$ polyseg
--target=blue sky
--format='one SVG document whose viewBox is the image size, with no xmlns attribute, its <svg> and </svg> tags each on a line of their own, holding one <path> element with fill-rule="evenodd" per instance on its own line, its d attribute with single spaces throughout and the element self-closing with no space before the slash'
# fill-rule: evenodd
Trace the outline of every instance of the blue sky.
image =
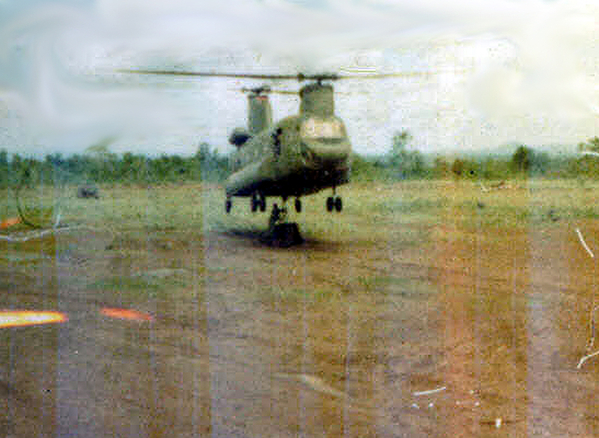
<svg viewBox="0 0 599 438">
<path fill-rule="evenodd" d="M 116 71 L 125 68 L 179 68 L 210 71 L 284 73 L 373 71 L 406 73 L 405 77 L 381 80 L 344 81 L 335 83 L 337 114 L 345 120 L 355 150 L 361 153 L 385 153 L 395 131 L 406 129 L 413 133 L 413 145 L 424 151 L 481 150 L 520 141 L 534 146 L 573 145 L 599 134 L 597 119 L 599 91 L 599 27 L 599 7 L 588 1 L 494 0 L 423 0 L 418 2 L 403 0 L 233 0 L 225 2 L 206 0 L 102 0 L 24 1 L 0 0 L 0 148 L 13 152 L 41 155 L 52 152 L 76 153 L 108 137 L 116 139 L 110 147 L 114 152 L 163 153 L 193 153 L 202 141 L 229 152 L 226 140 L 231 129 L 246 124 L 246 100 L 235 88 L 261 84 L 253 81 L 126 76 Z M 288 96 L 272 96 L 276 119 L 297 112 L 298 99 Z M 298 83 L 273 84 L 279 88 L 298 89 Z M 429 72 L 428 76 L 412 76 L 413 72 Z"/>
</svg>

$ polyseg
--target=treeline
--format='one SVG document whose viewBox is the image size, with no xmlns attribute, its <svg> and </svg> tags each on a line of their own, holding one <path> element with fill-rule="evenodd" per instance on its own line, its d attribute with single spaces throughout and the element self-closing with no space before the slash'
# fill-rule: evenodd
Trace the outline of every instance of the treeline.
<svg viewBox="0 0 599 438">
<path fill-rule="evenodd" d="M 594 138 L 578 145 L 579 155 L 551 155 L 545 152 L 540 152 L 524 145 L 517 146 L 514 154 L 470 156 L 450 158 L 442 156 L 427 156 L 418 151 L 407 147 L 411 137 L 406 131 L 394 135 L 392 149 L 386 155 L 369 157 L 354 155 L 352 170 L 352 179 L 368 181 L 415 179 L 475 179 L 498 180 L 528 177 L 561 178 L 584 178 L 599 179 L 599 138 Z"/>
<path fill-rule="evenodd" d="M 130 153 L 117 154 L 104 151 L 64 157 L 60 154 L 50 154 L 41 160 L 16 154 L 9 155 L 6 151 L 0 149 L 0 187 L 44 184 L 65 183 L 81 183 L 108 184 L 115 183 L 148 184 L 193 181 L 222 181 L 228 173 L 228 158 L 203 143 L 193 156 L 187 157 L 176 155 L 163 155 L 156 157 Z"/>
<path fill-rule="evenodd" d="M 118 154 L 112 153 L 101 147 L 89 150 L 84 154 L 78 154 L 65 157 L 59 154 L 47 155 L 43 160 L 0 151 L 0 187 L 33 186 L 39 184 L 74 183 L 111 184 L 154 184 L 193 181 L 222 182 L 229 173 L 229 158 L 203 143 L 193 156 L 163 155 L 156 157 L 130 153 Z M 394 136 L 391 150 L 385 155 L 370 157 L 354 154 L 352 165 L 352 181 L 395 181 L 407 179 L 480 179 L 497 180 L 524 177 L 569 178 L 586 178 L 599 179 L 599 137 L 578 145 L 580 154 L 557 156 L 538 151 L 523 145 L 519 146 L 512 155 L 467 157 L 457 157 L 451 158 L 427 155 L 408 147 L 412 137 L 404 130 Z"/>
</svg>

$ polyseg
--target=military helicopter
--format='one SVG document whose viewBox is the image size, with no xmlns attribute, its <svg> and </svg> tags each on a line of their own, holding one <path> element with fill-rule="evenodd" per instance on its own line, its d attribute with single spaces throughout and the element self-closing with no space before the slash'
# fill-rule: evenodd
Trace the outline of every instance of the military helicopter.
<svg viewBox="0 0 599 438">
<path fill-rule="evenodd" d="M 248 93 L 248 105 L 249 113 L 247 130 L 238 128 L 231 134 L 229 141 L 238 148 L 231 158 L 232 172 L 225 184 L 226 196 L 225 209 L 228 213 L 232 207 L 232 196 L 251 196 L 250 206 L 252 211 L 266 211 L 266 196 L 281 197 L 284 204 L 290 196 L 295 198 L 294 206 L 297 213 L 302 211 L 301 197 L 329 188 L 333 194 L 326 199 L 326 211 L 341 211 L 343 207 L 342 198 L 336 195 L 336 187 L 349 182 L 351 146 L 344 124 L 334 113 L 334 101 L 333 86 L 322 81 L 336 79 L 330 75 L 298 76 L 299 82 L 306 79 L 314 81 L 299 89 L 300 107 L 299 114 L 287 117 L 273 125 L 271 107 L 268 94 L 277 91 L 265 86 L 241 90 Z M 274 203 L 273 214 L 285 212 Z"/>
<path fill-rule="evenodd" d="M 175 76 L 217 77 L 282 81 L 287 80 L 308 81 L 298 92 L 300 100 L 299 113 L 273 123 L 269 94 L 282 91 L 273 90 L 267 85 L 241 89 L 248 95 L 248 128 L 235 128 L 228 139 L 237 149 L 231 158 L 232 173 L 225 182 L 225 210 L 228 214 L 233 208 L 232 197 L 249 197 L 251 212 L 266 211 L 266 197 L 281 197 L 283 202 L 282 209 L 274 202 L 271 216 L 271 225 L 283 221 L 286 214 L 285 203 L 290 198 L 295 198 L 294 206 L 297 213 L 302 211 L 301 197 L 327 189 L 332 189 L 331 196 L 327 197 L 325 207 L 328 212 L 341 212 L 343 208 L 342 198 L 336 194 L 336 189 L 349 181 L 352 148 L 343 121 L 335 115 L 334 90 L 330 82 L 350 78 L 380 78 L 402 76 L 407 74 L 365 74 L 355 75 L 317 74 L 279 75 L 196 72 L 172 70 L 123 70 L 128 73 Z M 281 93 L 297 93 L 287 91 Z"/>
</svg>

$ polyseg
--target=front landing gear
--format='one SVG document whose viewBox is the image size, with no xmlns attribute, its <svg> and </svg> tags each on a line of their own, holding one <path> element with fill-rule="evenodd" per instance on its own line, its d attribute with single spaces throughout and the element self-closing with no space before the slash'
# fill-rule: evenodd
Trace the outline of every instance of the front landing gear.
<svg viewBox="0 0 599 438">
<path fill-rule="evenodd" d="M 275 203 L 271 212 L 271 215 L 269 221 L 269 229 L 272 229 L 277 225 L 284 222 L 286 220 L 287 216 L 287 210 L 285 207 L 281 208 L 280 209 L 276 203 Z"/>
</svg>

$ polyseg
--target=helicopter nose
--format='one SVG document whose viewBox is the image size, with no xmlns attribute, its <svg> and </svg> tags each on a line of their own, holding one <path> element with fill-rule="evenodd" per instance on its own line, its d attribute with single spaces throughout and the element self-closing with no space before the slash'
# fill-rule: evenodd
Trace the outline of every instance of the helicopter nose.
<svg viewBox="0 0 599 438">
<path fill-rule="evenodd" d="M 351 151 L 351 146 L 348 141 L 332 142 L 315 141 L 306 145 L 306 149 L 308 150 L 314 164 L 319 167 L 337 166 L 344 163 L 349 159 Z"/>
</svg>

